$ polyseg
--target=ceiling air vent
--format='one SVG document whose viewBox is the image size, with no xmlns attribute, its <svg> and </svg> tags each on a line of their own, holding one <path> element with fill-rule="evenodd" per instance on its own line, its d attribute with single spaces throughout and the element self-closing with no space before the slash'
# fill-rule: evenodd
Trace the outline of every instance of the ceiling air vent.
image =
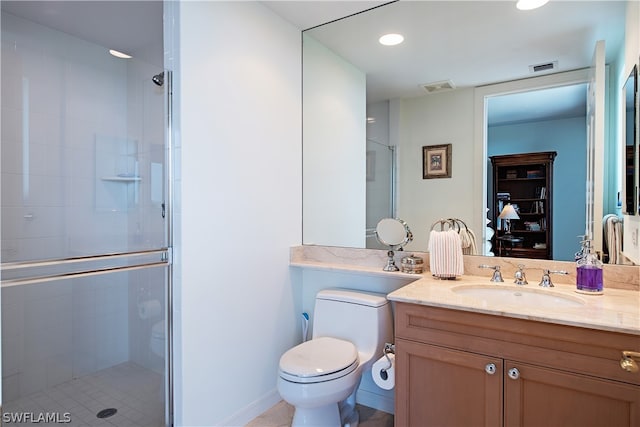
<svg viewBox="0 0 640 427">
<path fill-rule="evenodd" d="M 432 93 L 447 90 L 455 89 L 455 85 L 450 79 L 445 81 L 435 82 L 421 85 L 427 93 Z"/>
<path fill-rule="evenodd" d="M 553 62 L 543 63 L 544 64 L 531 65 L 529 66 L 530 72 L 534 73 L 547 71 L 556 70 L 557 70 L 558 66 L 558 61 L 551 61 Z"/>
</svg>

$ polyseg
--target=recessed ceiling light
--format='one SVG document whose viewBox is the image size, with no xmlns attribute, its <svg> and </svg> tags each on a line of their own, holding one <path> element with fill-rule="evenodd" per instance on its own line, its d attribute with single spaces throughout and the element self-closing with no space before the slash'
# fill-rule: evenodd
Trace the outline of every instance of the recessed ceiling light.
<svg viewBox="0 0 640 427">
<path fill-rule="evenodd" d="M 403 42 L 404 38 L 401 34 L 397 34 L 391 33 L 390 34 L 386 34 L 382 36 L 379 38 L 379 42 L 383 45 L 387 46 L 391 46 L 399 44 Z"/>
<path fill-rule="evenodd" d="M 119 58 L 128 59 L 132 58 L 133 57 L 129 55 L 119 51 L 112 49 L 110 49 L 109 52 L 112 55 Z"/>
<path fill-rule="evenodd" d="M 540 7 L 546 4 L 549 0 L 518 0 L 516 6 L 519 10 L 532 10 Z"/>
</svg>

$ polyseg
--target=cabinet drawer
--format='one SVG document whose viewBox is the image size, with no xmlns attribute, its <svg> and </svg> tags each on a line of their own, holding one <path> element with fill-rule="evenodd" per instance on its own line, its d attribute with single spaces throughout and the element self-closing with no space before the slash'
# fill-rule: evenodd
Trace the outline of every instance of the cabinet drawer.
<svg viewBox="0 0 640 427">
<path fill-rule="evenodd" d="M 537 365 L 640 385 L 640 372 L 634 373 L 627 372 L 619 366 L 623 350 L 640 351 L 640 336 L 613 332 L 477 313 L 398 302 L 395 311 L 395 337 L 466 351 L 520 361 Z"/>
</svg>

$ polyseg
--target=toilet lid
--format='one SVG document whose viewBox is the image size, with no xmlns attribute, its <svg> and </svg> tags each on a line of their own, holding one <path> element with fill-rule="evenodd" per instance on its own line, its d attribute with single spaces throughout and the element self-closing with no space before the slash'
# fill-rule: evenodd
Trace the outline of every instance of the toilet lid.
<svg viewBox="0 0 640 427">
<path fill-rule="evenodd" d="M 280 376 L 288 381 L 304 383 L 326 381 L 346 375 L 354 370 L 358 365 L 358 353 L 356 348 L 351 342 L 331 337 L 320 337 L 305 342 L 287 351 L 280 359 Z"/>
</svg>

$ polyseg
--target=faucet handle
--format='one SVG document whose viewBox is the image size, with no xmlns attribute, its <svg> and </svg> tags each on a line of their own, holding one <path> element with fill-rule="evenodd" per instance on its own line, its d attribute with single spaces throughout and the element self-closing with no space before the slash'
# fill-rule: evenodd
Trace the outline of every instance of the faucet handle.
<svg viewBox="0 0 640 427">
<path fill-rule="evenodd" d="M 519 269 L 515 272 L 514 279 L 514 283 L 518 285 L 524 285 L 528 284 L 524 270 L 524 265 L 519 263 L 518 268 Z"/>
<path fill-rule="evenodd" d="M 565 274 L 563 275 L 570 274 L 566 271 L 562 270 L 555 270 L 543 269 L 543 273 L 539 286 L 546 287 L 554 287 L 554 286 L 551 279 L 550 274 Z"/>
<path fill-rule="evenodd" d="M 478 266 L 480 267 L 478 268 L 486 268 L 493 269 L 494 271 L 491 279 L 489 280 L 492 282 L 504 282 L 500 269 L 500 265 L 492 266 L 483 264 Z"/>
</svg>

